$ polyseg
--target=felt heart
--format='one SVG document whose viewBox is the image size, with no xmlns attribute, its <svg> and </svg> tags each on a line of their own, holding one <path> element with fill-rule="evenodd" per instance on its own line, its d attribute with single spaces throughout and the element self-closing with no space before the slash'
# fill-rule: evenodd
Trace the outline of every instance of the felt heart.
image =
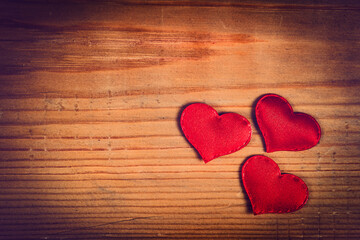
<svg viewBox="0 0 360 240">
<path fill-rule="evenodd" d="M 251 126 L 248 120 L 239 114 L 233 113 L 227 113 L 220 116 L 218 114 L 213 108 L 208 105 L 200 103 L 195 103 L 186 107 L 182 113 L 180 122 L 183 133 L 187 139 L 195 148 L 199 153 L 204 161 L 206 163 L 218 157 L 232 153 L 241 149 L 249 143 L 251 136 Z"/>
<path fill-rule="evenodd" d="M 257 155 L 248 159 L 245 163 L 242 169 L 242 176 L 243 184 L 251 202 L 254 215 L 266 213 L 284 213 L 293 212 L 303 207 L 308 199 L 308 189 L 305 183 L 297 176 L 290 174 L 281 174 L 279 167 L 273 160 L 267 157 L 259 155 Z"/>
<path fill-rule="evenodd" d="M 272 94 L 267 94 L 260 99 L 257 104 L 255 109 L 257 122 L 265 141 L 266 148 L 266 152 L 283 151 L 297 151 L 309 149 L 314 146 L 319 142 L 321 134 L 320 126 L 314 118 L 304 113 L 294 113 L 292 108 L 286 99 L 278 95 Z"/>
</svg>

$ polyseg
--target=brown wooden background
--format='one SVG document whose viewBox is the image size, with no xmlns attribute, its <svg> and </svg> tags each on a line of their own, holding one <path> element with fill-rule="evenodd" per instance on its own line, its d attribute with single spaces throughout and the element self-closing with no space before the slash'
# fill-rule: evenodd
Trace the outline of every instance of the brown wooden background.
<svg viewBox="0 0 360 240">
<path fill-rule="evenodd" d="M 232 239 L 357 239 L 360 234 L 360 122 L 359 37 L 360 7 L 355 1 L 319 2 L 308 1 L 291 4 L 284 2 L 158 1 L 115 2 L 111 1 L 0 1 L 0 239 L 70 239 L 145 238 Z M 237 112 L 251 120 L 254 131 L 253 137 L 247 148 L 233 154 L 219 158 L 205 165 L 183 137 L 178 124 L 178 117 L 184 105 L 192 102 L 202 102 L 212 105 L 218 112 Z M 255 154 L 264 154 L 274 159 L 283 172 L 296 174 L 307 183 L 310 193 L 309 201 L 303 209 L 292 214 L 254 216 L 239 180 L 239 168 L 246 158 Z M 288 99 L 296 111 L 309 113 L 319 121 L 323 134 L 320 144 L 307 151 L 266 153 L 252 116 L 252 107 L 259 96 L 268 92 L 280 94 Z"/>
</svg>

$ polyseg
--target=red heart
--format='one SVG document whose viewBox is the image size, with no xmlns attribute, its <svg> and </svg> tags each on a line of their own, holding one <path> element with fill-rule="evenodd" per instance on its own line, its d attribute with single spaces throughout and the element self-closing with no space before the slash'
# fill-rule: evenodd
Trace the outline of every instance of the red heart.
<svg viewBox="0 0 360 240">
<path fill-rule="evenodd" d="M 239 114 L 233 113 L 227 113 L 220 116 L 218 114 L 213 108 L 208 105 L 200 103 L 195 103 L 186 107 L 182 113 L 180 122 L 183 133 L 188 140 L 197 150 L 205 162 L 206 163 L 217 157 L 229 154 L 239 150 L 249 143 L 251 136 L 251 126 L 248 120 Z"/>
<path fill-rule="evenodd" d="M 286 99 L 278 95 L 272 94 L 267 94 L 259 100 L 256 106 L 256 118 L 261 132 L 265 140 L 266 148 L 266 152 L 283 151 L 297 151 L 309 149 L 314 146 L 319 142 L 321 134 L 320 126 L 314 118 L 304 113 L 294 113 L 292 108 Z"/>
<path fill-rule="evenodd" d="M 273 160 L 267 157 L 259 155 L 257 155 L 248 159 L 245 163 L 242 169 L 242 176 L 243 184 L 251 202 L 254 214 L 273 213 L 285 213 L 297 211 L 304 206 L 308 199 L 308 188 L 301 178 L 291 174 L 281 174 L 279 167 Z"/>
</svg>

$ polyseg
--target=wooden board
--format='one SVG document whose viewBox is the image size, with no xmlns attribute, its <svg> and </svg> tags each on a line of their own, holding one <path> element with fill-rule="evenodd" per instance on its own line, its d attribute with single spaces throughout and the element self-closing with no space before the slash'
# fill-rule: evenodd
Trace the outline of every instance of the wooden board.
<svg viewBox="0 0 360 240">
<path fill-rule="evenodd" d="M 354 1 L 347 1 L 291 4 L 285 2 L 161 1 L 91 1 L 1 1 L 0 10 L 0 239 L 106 239 L 110 238 L 165 239 L 357 239 L 360 234 L 360 121 L 359 38 L 360 6 Z M 217 159 L 205 165 L 180 132 L 178 119 L 183 107 L 192 102 L 202 102 L 212 105 L 218 112 L 237 112 L 251 121 L 254 133 L 248 146 L 240 151 Z M 263 154 L 275 160 L 283 172 L 296 174 L 307 183 L 310 193 L 309 201 L 302 210 L 291 214 L 254 216 L 239 178 L 241 165 L 250 155 Z M 319 121 L 323 134 L 319 145 L 307 151 L 266 153 L 253 116 L 253 108 L 257 98 L 266 93 L 277 93 L 288 99 L 296 111 L 309 113 Z"/>
</svg>

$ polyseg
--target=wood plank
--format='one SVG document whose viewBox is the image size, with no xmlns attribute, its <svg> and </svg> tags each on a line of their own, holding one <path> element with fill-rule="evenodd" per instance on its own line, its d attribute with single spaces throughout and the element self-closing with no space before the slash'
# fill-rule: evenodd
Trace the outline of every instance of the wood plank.
<svg viewBox="0 0 360 240">
<path fill-rule="evenodd" d="M 360 5 L 355 0 L 318 2 L 276 1 L 270 3 L 260 0 L 248 2 L 211 0 L 207 1 L 78 1 L 6 1 L 0 1 L 0 117 L 0 239 L 274 239 L 358 239 L 360 222 L 360 120 L 359 39 Z M 216 159 L 205 165 L 179 129 L 179 116 L 184 107 L 192 102 L 202 102 L 213 106 L 219 113 L 236 112 L 247 118 L 252 123 L 253 134 L 249 145 L 240 151 Z M 240 180 L 241 166 L 247 158 L 257 154 L 269 156 L 277 162 L 282 172 L 294 174 L 302 178 L 309 188 L 310 197 L 304 208 L 292 214 L 269 214 L 254 216 L 247 196 Z M 280 94 L 289 100 L 295 111 L 309 113 L 317 119 L 323 130 L 319 145 L 305 151 L 267 153 L 253 113 L 257 98 L 266 93 Z"/>
</svg>

